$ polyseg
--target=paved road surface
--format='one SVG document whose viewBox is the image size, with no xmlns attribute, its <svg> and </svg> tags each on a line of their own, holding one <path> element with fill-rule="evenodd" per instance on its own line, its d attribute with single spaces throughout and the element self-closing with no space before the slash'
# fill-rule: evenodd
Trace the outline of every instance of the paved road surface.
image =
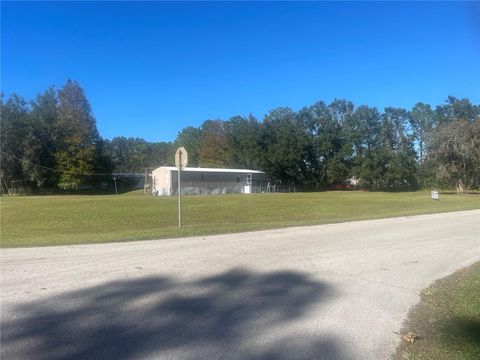
<svg viewBox="0 0 480 360">
<path fill-rule="evenodd" d="M 392 331 L 399 331 L 409 308 L 418 301 L 419 292 L 433 281 L 480 259 L 480 210 L 444 214 L 417 216 L 216 236 L 126 243 L 1 250 L 1 359 L 117 359 L 387 359 L 400 340 Z"/>
</svg>

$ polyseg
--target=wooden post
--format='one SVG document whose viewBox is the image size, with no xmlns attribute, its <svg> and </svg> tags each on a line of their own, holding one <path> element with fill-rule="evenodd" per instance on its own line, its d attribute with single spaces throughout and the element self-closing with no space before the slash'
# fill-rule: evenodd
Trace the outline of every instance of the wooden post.
<svg viewBox="0 0 480 360">
<path fill-rule="evenodd" d="M 148 168 L 145 169 L 144 187 L 144 194 L 147 195 L 148 189 Z"/>
</svg>

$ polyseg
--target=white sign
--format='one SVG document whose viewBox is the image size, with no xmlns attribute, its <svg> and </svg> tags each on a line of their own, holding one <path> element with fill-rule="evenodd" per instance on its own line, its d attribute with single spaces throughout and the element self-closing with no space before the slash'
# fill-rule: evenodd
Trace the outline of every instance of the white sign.
<svg viewBox="0 0 480 360">
<path fill-rule="evenodd" d="M 185 148 L 183 147 L 179 147 L 176 152 L 175 157 L 175 161 L 176 167 L 180 170 L 184 170 L 186 167 L 188 163 L 188 154 Z"/>
<path fill-rule="evenodd" d="M 432 199 L 437 200 L 439 199 L 439 196 L 438 191 L 431 191 L 431 195 Z"/>
</svg>

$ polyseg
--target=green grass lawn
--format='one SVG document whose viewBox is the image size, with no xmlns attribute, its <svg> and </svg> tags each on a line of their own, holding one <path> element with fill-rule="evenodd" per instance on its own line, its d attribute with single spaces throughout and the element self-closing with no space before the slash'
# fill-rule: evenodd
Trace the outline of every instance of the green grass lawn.
<svg viewBox="0 0 480 360">
<path fill-rule="evenodd" d="M 451 275 L 436 282 L 428 288 L 422 291 L 420 303 L 410 312 L 402 333 L 413 332 L 419 335 L 421 339 L 413 344 L 403 341 L 393 358 L 395 360 L 418 360 L 422 359 L 449 360 L 480 360 L 480 263 L 476 263 L 471 267 L 458 271 Z"/>
<path fill-rule="evenodd" d="M 1 247 L 60 245 L 104 242 L 215 234 L 303 225 L 320 224 L 399 216 L 473 209 L 480 209 L 480 195 L 441 194 L 439 202 L 432 200 L 427 192 L 392 193 L 338 192 L 204 196 L 188 196 L 183 198 L 183 228 L 178 230 L 177 199 L 173 197 L 151 197 L 136 193 L 117 195 L 25 196 L 1 198 Z"/>
</svg>

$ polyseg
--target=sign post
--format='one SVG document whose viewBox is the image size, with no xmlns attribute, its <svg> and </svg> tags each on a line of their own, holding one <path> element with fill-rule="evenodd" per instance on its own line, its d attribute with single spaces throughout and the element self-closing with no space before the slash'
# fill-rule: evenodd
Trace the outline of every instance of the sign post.
<svg viewBox="0 0 480 360">
<path fill-rule="evenodd" d="M 177 184 L 178 200 L 178 224 L 179 230 L 181 227 L 182 220 L 181 211 L 181 191 L 182 193 L 181 184 L 181 171 L 185 169 L 188 163 L 188 154 L 184 147 L 179 147 L 176 152 L 175 157 L 175 163 L 178 170 L 177 172 L 178 174 Z"/>
<path fill-rule="evenodd" d="M 438 191 L 431 191 L 431 198 L 434 200 L 439 200 L 439 195 Z"/>
</svg>

